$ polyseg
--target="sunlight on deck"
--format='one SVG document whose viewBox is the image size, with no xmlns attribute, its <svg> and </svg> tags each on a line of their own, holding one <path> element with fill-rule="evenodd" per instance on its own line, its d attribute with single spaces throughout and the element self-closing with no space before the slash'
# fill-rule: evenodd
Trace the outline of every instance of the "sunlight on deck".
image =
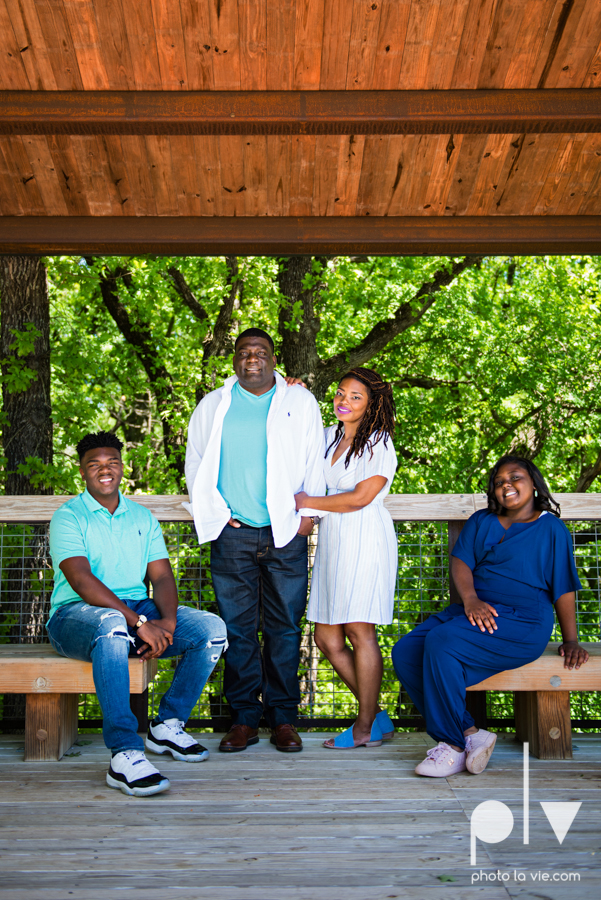
<svg viewBox="0 0 601 900">
<path fill-rule="evenodd" d="M 598 898 L 601 854 L 601 735 L 575 735 L 573 761 L 530 761 L 530 845 L 523 845 L 522 786 L 522 749 L 509 734 L 501 736 L 489 768 L 479 777 L 463 773 L 444 780 L 419 779 L 412 770 L 432 741 L 424 734 L 403 734 L 383 748 L 333 753 L 320 747 L 324 735 L 304 734 L 305 751 L 296 755 L 279 754 L 266 738 L 242 754 L 228 755 L 217 753 L 218 735 L 201 737 L 212 752 L 207 763 L 188 765 L 153 757 L 173 782 L 169 793 L 146 799 L 132 799 L 107 787 L 104 780 L 109 756 L 98 734 L 79 738 L 92 743 L 73 748 L 61 762 L 23 763 L 21 737 L 0 736 L 0 899 L 9 900 L 97 900 L 114 897 L 137 900 L 348 900 L 502 898 Z M 469 867 L 469 815 L 480 802 L 497 799 L 511 807 L 515 822 L 512 835 L 502 844 L 477 844 L 477 869 Z M 558 843 L 539 801 L 576 801 L 583 804 L 562 845 Z M 579 883 L 543 883 L 544 873 L 578 873 Z M 509 873 L 510 881 L 472 883 L 473 873 Z M 515 881 L 514 871 L 524 873 L 526 881 Z"/>
</svg>

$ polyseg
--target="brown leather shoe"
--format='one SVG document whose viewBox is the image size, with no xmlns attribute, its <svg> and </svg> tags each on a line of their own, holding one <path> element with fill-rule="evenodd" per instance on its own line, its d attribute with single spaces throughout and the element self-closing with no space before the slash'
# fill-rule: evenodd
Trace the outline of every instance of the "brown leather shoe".
<svg viewBox="0 0 601 900">
<path fill-rule="evenodd" d="M 223 752 L 239 752 L 245 750 L 247 746 L 257 743 L 259 740 L 258 729 L 256 729 L 241 723 L 233 724 L 230 730 L 221 741 L 218 749 Z"/>
<path fill-rule="evenodd" d="M 284 723 L 277 726 L 272 731 L 270 742 L 276 745 L 277 750 L 284 752 L 300 752 L 302 749 L 302 740 L 293 724 Z"/>
</svg>

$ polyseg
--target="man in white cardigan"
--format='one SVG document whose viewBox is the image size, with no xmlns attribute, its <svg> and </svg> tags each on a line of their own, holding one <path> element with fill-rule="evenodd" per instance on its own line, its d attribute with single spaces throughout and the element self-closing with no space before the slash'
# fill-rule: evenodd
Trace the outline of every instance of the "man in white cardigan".
<svg viewBox="0 0 601 900">
<path fill-rule="evenodd" d="M 235 372 L 221 388 L 206 395 L 194 411 L 189 426 L 185 470 L 192 512 L 200 543 L 211 541 L 211 572 L 219 610 L 227 626 L 229 647 L 225 655 L 224 691 L 232 713 L 232 728 L 220 743 L 220 751 L 237 752 L 258 741 L 258 725 L 263 714 L 272 730 L 271 742 L 284 752 L 300 752 L 303 744 L 295 728 L 300 698 L 298 676 L 301 624 L 307 600 L 307 537 L 314 525 L 310 510 L 296 511 L 294 495 L 303 489 L 311 496 L 326 494 L 323 467 L 325 442 L 320 410 L 314 397 L 301 386 L 288 387 L 276 370 L 273 339 L 261 329 L 251 328 L 237 338 L 233 363 Z M 263 640 L 262 655 L 258 635 L 261 629 Z"/>
</svg>

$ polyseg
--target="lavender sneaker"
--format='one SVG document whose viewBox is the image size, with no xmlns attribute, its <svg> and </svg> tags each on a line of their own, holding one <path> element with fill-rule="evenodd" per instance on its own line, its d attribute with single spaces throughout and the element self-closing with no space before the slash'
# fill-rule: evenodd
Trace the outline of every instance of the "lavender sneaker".
<svg viewBox="0 0 601 900">
<path fill-rule="evenodd" d="M 493 751 L 498 736 L 483 729 L 479 729 L 477 733 L 466 736 L 466 749 L 467 753 L 466 762 L 466 767 L 469 772 L 473 774 L 480 774 L 486 767 Z"/>
<path fill-rule="evenodd" d="M 466 751 L 457 751 L 444 742 L 439 742 L 437 746 L 427 751 L 426 757 L 415 769 L 416 774 L 432 777 L 446 777 L 457 773 L 466 770 Z"/>
</svg>

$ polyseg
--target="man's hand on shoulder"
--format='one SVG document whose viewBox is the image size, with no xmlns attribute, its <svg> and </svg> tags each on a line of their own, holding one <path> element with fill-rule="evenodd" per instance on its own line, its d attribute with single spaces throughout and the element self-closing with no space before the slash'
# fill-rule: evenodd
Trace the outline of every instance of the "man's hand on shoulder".
<svg viewBox="0 0 601 900">
<path fill-rule="evenodd" d="M 172 622 L 166 623 L 166 620 L 160 619 L 158 620 L 150 620 L 144 623 L 137 629 L 137 633 L 141 639 L 145 642 L 137 651 L 138 656 L 143 660 L 158 658 L 166 651 L 169 646 L 173 644 L 173 636 L 174 626 Z"/>
<path fill-rule="evenodd" d="M 287 386 L 292 386 L 299 385 L 307 389 L 306 383 L 301 379 L 290 376 L 286 376 L 285 379 Z"/>
</svg>

